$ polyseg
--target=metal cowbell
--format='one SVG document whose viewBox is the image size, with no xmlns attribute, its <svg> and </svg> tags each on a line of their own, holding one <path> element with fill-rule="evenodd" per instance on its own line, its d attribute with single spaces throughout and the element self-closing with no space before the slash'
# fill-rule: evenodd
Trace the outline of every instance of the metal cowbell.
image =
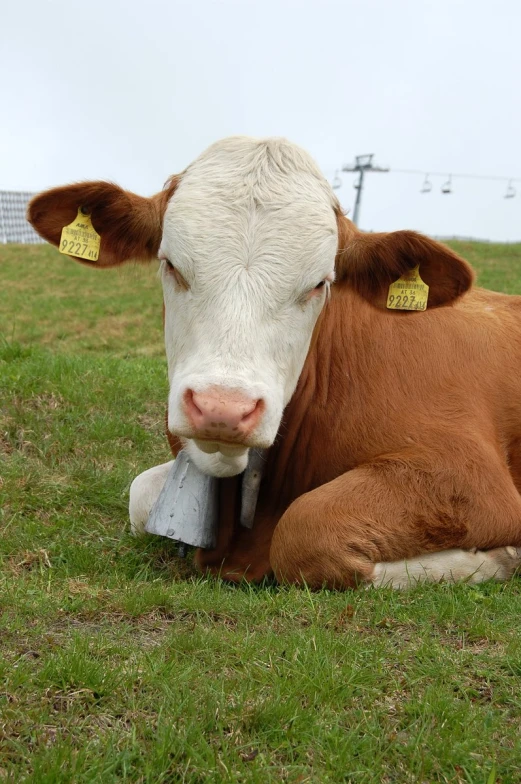
<svg viewBox="0 0 521 784">
<path fill-rule="evenodd" d="M 258 497 L 267 457 L 267 450 L 250 448 L 248 463 L 245 471 L 242 476 L 240 524 L 250 530 L 253 526 Z"/>
<path fill-rule="evenodd" d="M 146 532 L 166 537 L 191 546 L 211 549 L 216 547 L 218 519 L 218 479 L 202 473 L 195 465 L 184 450 L 181 450 L 175 460 L 160 494 L 150 513 L 145 529 Z"/>
</svg>

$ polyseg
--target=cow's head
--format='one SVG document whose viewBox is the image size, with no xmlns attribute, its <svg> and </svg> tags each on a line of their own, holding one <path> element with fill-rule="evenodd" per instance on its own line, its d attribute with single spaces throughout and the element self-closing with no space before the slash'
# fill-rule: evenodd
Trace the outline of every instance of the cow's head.
<svg viewBox="0 0 521 784">
<path fill-rule="evenodd" d="M 362 235 L 341 213 L 330 187 L 310 157 L 298 147 L 282 139 L 257 140 L 235 136 L 215 144 L 155 196 L 147 200 L 106 182 L 86 183 L 54 189 L 34 198 L 29 209 L 29 220 L 45 239 L 58 245 L 62 228 L 72 222 L 80 206 L 90 213 L 93 226 L 102 237 L 98 267 L 114 266 L 130 259 L 160 259 L 165 311 L 165 339 L 170 383 L 168 426 L 172 433 L 187 440 L 192 458 L 203 471 L 219 476 L 231 476 L 245 469 L 248 447 L 269 447 L 275 439 L 284 408 L 293 394 L 307 354 L 313 330 L 335 276 L 378 305 L 388 284 L 421 261 L 423 280 L 431 284 L 430 305 L 446 304 L 467 289 L 472 279 L 468 267 L 449 250 L 409 231 L 386 235 Z"/>
</svg>

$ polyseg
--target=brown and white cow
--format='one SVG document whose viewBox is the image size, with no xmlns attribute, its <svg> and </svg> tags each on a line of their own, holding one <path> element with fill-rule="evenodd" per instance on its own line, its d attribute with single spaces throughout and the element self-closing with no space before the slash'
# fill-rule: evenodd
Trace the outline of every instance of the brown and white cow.
<svg viewBox="0 0 521 784">
<path fill-rule="evenodd" d="M 520 564 L 521 535 L 521 298 L 471 288 L 473 276 L 468 264 L 448 248 L 411 231 L 364 235 L 343 215 L 328 184 L 306 152 L 284 140 L 235 137 L 216 143 L 153 198 L 142 198 L 105 182 L 77 184 L 48 191 L 32 201 L 28 216 L 38 232 L 56 246 L 62 230 L 83 206 L 102 239 L 98 268 L 117 265 L 131 259 L 160 260 L 165 312 L 165 339 L 169 373 L 168 434 L 174 456 L 183 442 L 200 470 L 222 478 L 218 545 L 215 549 L 197 551 L 198 567 L 232 580 L 259 580 L 273 572 L 278 580 L 345 589 L 359 584 L 404 586 L 411 580 L 507 579 Z M 252 531 L 238 525 L 239 475 L 245 468 L 249 448 L 270 448 Z M 388 285 L 419 263 L 422 279 L 430 286 L 428 310 L 414 313 L 386 310 Z M 130 510 L 133 530 L 141 531 L 172 463 L 146 470 L 132 484 Z"/>
</svg>

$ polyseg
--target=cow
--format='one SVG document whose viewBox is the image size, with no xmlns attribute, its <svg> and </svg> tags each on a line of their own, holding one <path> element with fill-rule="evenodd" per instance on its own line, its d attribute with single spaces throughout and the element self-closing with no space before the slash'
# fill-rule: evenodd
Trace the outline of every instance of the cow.
<svg viewBox="0 0 521 784">
<path fill-rule="evenodd" d="M 89 216 L 101 242 L 97 261 L 77 259 L 97 268 L 159 259 L 164 301 L 164 330 L 169 382 L 167 433 L 174 460 L 182 446 L 201 472 L 220 478 L 219 529 L 216 547 L 195 552 L 197 568 L 230 581 L 274 579 L 280 582 L 336 589 L 377 586 L 400 588 L 419 581 L 508 579 L 521 561 L 521 298 L 473 288 L 473 273 L 467 262 L 447 247 L 413 231 L 363 233 L 343 213 L 330 186 L 307 152 L 281 138 L 230 137 L 213 145 L 154 196 L 145 199 L 108 182 L 80 183 L 48 190 L 31 201 L 28 216 L 35 229 L 54 246 L 80 209 Z M 130 488 L 130 515 L 133 533 L 141 532 L 173 461 L 140 473 Z M 239 483 L 251 450 L 269 450 L 252 529 L 239 525 Z M 387 308 L 388 287 L 415 268 L 430 289 L 425 311 L 401 311 Z"/>
</svg>

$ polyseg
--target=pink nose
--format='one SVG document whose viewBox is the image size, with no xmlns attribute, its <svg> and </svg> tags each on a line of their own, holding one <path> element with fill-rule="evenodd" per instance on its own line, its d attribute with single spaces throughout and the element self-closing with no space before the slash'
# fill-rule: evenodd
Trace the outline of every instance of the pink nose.
<svg viewBox="0 0 521 784">
<path fill-rule="evenodd" d="M 218 441 L 229 441 L 240 442 L 252 432 L 258 424 L 264 409 L 264 401 L 250 398 L 235 390 L 222 387 L 213 387 L 203 392 L 195 392 L 190 389 L 186 390 L 183 401 L 185 413 L 197 436 Z"/>
</svg>

